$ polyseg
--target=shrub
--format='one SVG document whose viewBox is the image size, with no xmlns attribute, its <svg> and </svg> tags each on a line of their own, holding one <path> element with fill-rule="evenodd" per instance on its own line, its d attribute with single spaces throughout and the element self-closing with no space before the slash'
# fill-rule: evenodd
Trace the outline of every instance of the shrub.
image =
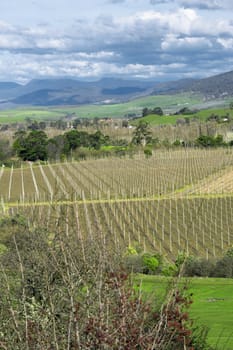
<svg viewBox="0 0 233 350">
<path fill-rule="evenodd" d="M 190 257 L 186 259 L 183 272 L 184 276 L 188 276 L 191 277 L 195 276 L 200 277 L 205 277 L 213 275 L 214 263 L 215 262 L 201 258 Z"/>
<path fill-rule="evenodd" d="M 233 257 L 231 256 L 226 256 L 216 262 L 216 265 L 213 272 L 213 276 L 218 277 L 232 278 L 233 276 Z"/>
<path fill-rule="evenodd" d="M 151 156 L 152 156 L 152 149 L 148 147 L 144 149 L 144 153 L 147 159 L 148 158 Z"/>
</svg>

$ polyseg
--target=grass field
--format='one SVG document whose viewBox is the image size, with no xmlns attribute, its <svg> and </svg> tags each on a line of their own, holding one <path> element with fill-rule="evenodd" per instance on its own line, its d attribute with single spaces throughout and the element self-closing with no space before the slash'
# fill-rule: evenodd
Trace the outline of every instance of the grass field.
<svg viewBox="0 0 233 350">
<path fill-rule="evenodd" d="M 209 329 L 208 338 L 208 342 L 219 350 L 233 350 L 233 332 L 232 328 L 233 320 L 233 279 L 209 278 L 189 278 L 188 283 L 190 292 L 193 293 L 193 303 L 191 306 L 191 318 L 199 325 L 206 325 Z M 135 278 L 137 283 L 141 281 L 143 292 L 148 295 L 158 295 L 160 300 L 164 295 L 168 284 L 170 282 L 167 278 L 163 277 L 139 275 Z"/>
<path fill-rule="evenodd" d="M 171 95 L 151 96 L 140 98 L 124 103 L 104 105 L 88 105 L 56 107 L 47 107 L 37 108 L 33 107 L 27 108 L 19 108 L 12 110 L 0 111 L 0 123 L 24 122 L 25 118 L 30 118 L 36 120 L 49 120 L 58 119 L 68 114 L 74 113 L 77 118 L 93 118 L 95 117 L 100 118 L 104 117 L 113 118 L 122 118 L 126 115 L 132 113 L 140 113 L 144 107 L 152 108 L 159 106 L 166 110 L 177 110 L 185 106 L 193 106 L 202 102 L 201 96 L 194 96 L 187 94 L 179 94 L 177 95 Z"/>
<path fill-rule="evenodd" d="M 147 122 L 152 126 L 161 125 L 165 125 L 169 124 L 174 125 L 176 124 L 177 120 L 184 118 L 191 120 L 194 118 L 199 120 L 202 121 L 206 121 L 207 118 L 212 114 L 220 116 L 224 116 L 228 114 L 232 119 L 233 115 L 233 111 L 231 109 L 222 107 L 222 108 L 215 109 L 210 109 L 202 110 L 194 114 L 190 115 L 166 115 L 162 116 L 154 115 L 149 115 L 139 119 Z M 139 120 L 135 120 L 133 124 L 137 124 Z"/>
<path fill-rule="evenodd" d="M 28 118 L 39 121 L 46 120 L 55 120 L 65 116 L 66 113 L 61 110 L 58 110 L 54 111 L 50 109 L 44 108 L 19 108 L 15 109 L 8 110 L 2 111 L 0 111 L 0 124 L 8 123 L 23 122 Z"/>
</svg>

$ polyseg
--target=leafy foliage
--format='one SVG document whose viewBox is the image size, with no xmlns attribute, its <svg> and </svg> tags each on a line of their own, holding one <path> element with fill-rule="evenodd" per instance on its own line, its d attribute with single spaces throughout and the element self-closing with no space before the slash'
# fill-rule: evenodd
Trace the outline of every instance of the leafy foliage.
<svg viewBox="0 0 233 350">
<path fill-rule="evenodd" d="M 14 141 L 13 148 L 16 153 L 18 157 L 25 161 L 26 160 L 30 161 L 43 160 L 47 160 L 48 155 L 47 150 L 47 144 L 48 140 L 47 136 L 45 132 L 40 130 L 35 130 L 27 134 L 23 131 L 16 133 L 16 140 Z"/>
<path fill-rule="evenodd" d="M 196 144 L 197 146 L 206 147 L 213 147 L 226 146 L 226 144 L 223 139 L 223 136 L 221 135 L 217 135 L 216 137 L 207 135 L 200 135 L 196 140 Z"/>
<path fill-rule="evenodd" d="M 142 117 L 144 117 L 148 115 L 153 114 L 161 116 L 163 115 L 163 111 L 161 107 L 156 107 L 151 109 L 146 107 L 144 109 L 143 107 L 142 113 Z"/>
<path fill-rule="evenodd" d="M 133 133 L 132 144 L 139 145 L 144 145 L 149 144 L 152 138 L 150 129 L 148 123 L 141 120 Z"/>
</svg>

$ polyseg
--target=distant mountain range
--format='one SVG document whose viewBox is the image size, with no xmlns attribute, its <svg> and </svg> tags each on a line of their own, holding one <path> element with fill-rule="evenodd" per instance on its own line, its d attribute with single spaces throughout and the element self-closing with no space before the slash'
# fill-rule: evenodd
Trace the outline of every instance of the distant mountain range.
<svg viewBox="0 0 233 350">
<path fill-rule="evenodd" d="M 148 81 L 132 80 L 127 80 L 111 78 L 107 78 L 92 82 L 79 81 L 74 79 L 40 79 L 31 80 L 27 85 L 22 85 L 10 82 L 0 82 L 0 108 L 5 106 L 14 105 L 49 106 L 70 105 L 93 104 L 106 104 L 123 102 L 143 96 L 165 94 L 173 94 L 183 92 L 201 93 L 205 99 L 210 99 L 223 98 L 233 96 L 233 71 L 202 79 L 185 79 L 162 83 Z"/>
<path fill-rule="evenodd" d="M 199 93 L 203 95 L 207 99 L 213 99 L 220 98 L 229 97 L 233 96 L 233 71 L 232 71 L 202 79 L 185 79 L 166 83 L 162 84 L 158 84 L 153 91 L 152 94 L 169 94 L 181 92 L 190 92 Z"/>
</svg>

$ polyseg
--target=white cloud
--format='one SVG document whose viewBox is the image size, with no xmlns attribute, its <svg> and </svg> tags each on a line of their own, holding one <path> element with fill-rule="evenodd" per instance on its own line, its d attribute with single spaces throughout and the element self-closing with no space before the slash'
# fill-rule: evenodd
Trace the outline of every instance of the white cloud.
<svg viewBox="0 0 233 350">
<path fill-rule="evenodd" d="M 200 52 L 200 50 L 206 50 L 212 47 L 213 46 L 210 40 L 202 37 L 178 37 L 172 34 L 169 34 L 164 40 L 161 45 L 163 51 L 178 52 L 176 51 L 183 52 L 184 50 L 187 52 L 193 51 Z"/>
<path fill-rule="evenodd" d="M 110 51 L 101 51 L 99 52 L 92 52 L 90 53 L 80 52 L 76 54 L 77 57 L 85 59 L 106 59 L 113 58 L 120 55 Z"/>
<path fill-rule="evenodd" d="M 217 39 L 217 42 L 225 49 L 229 50 L 233 50 L 233 38 L 227 39 L 226 39 L 221 38 Z"/>
<path fill-rule="evenodd" d="M 168 23 L 170 31 L 177 33 L 190 34 L 192 33 L 192 29 L 194 24 L 198 21 L 198 17 L 196 13 L 193 9 L 183 9 L 181 8 L 175 13 L 168 14 L 168 15 L 164 17 L 167 18 Z"/>
<path fill-rule="evenodd" d="M 192 0 L 192 5 L 197 8 L 177 8 L 174 0 L 172 11 L 165 3 L 166 10 L 152 10 L 144 11 L 138 10 L 134 13 L 129 15 L 123 14 L 102 15 L 93 20 L 78 20 L 62 26 L 42 25 L 29 26 L 25 25 L 13 25 L 0 21 L 0 79 L 23 80 L 38 77 L 65 75 L 80 77 L 95 77 L 107 75 L 112 75 L 140 77 L 151 77 L 164 76 L 178 72 L 180 76 L 187 76 L 191 72 L 206 71 L 209 62 L 210 70 L 219 69 L 220 59 L 222 63 L 222 69 L 229 64 L 232 53 L 233 37 L 233 22 L 222 15 L 206 17 L 209 12 L 205 10 L 205 16 L 198 6 L 199 1 Z M 135 4 L 141 4 L 143 0 L 135 0 Z M 224 0 L 225 7 L 228 0 Z M 205 6 L 211 3 L 206 1 Z M 131 4 L 132 0 L 126 0 Z M 180 1 L 176 0 L 176 4 Z M 105 6 L 113 6 L 109 4 Z"/>
<path fill-rule="evenodd" d="M 35 46 L 38 48 L 47 49 L 52 49 L 63 50 L 69 47 L 69 42 L 68 44 L 67 40 L 60 38 L 44 38 L 36 40 Z"/>
<path fill-rule="evenodd" d="M 18 49 L 29 46 L 28 45 L 28 43 L 26 39 L 17 35 L 9 34 L 4 35 L 0 34 L 0 48 L 3 49 Z"/>
<path fill-rule="evenodd" d="M 222 1 L 216 0 L 181 0 L 180 3 L 183 6 L 191 8 L 208 9 L 214 9 L 214 10 L 222 8 Z"/>
</svg>

